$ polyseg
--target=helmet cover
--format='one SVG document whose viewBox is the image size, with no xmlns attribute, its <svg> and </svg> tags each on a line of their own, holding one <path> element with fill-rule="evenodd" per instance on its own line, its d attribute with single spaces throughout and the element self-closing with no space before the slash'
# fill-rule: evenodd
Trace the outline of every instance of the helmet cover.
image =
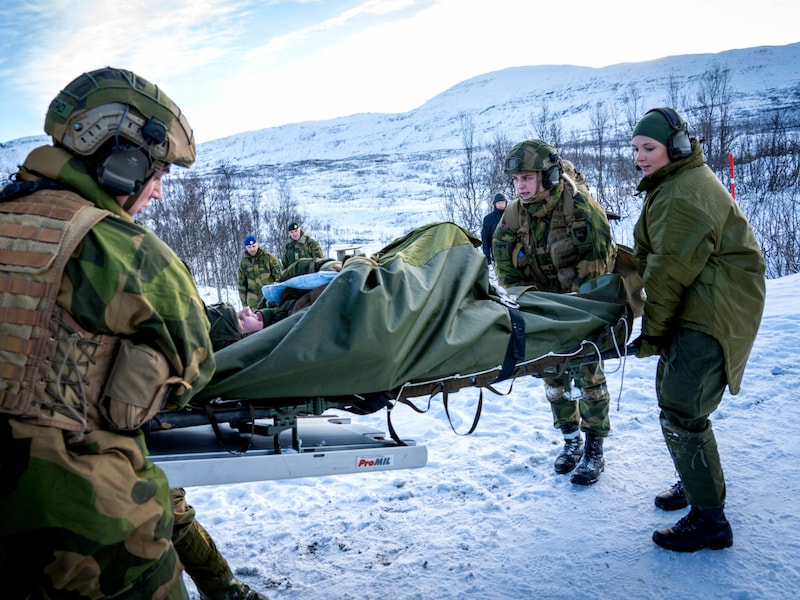
<svg viewBox="0 0 800 600">
<path fill-rule="evenodd" d="M 91 157 L 110 140 L 114 139 L 114 145 L 132 145 L 147 151 L 154 170 L 159 170 L 170 164 L 189 167 L 197 157 L 193 132 L 180 108 L 157 86 L 130 71 L 107 67 L 80 75 L 64 88 L 51 103 L 47 112 L 44 129 L 55 141 L 77 155 Z"/>
<path fill-rule="evenodd" d="M 507 174 L 516 173 L 524 171 L 545 171 L 558 164 L 558 155 L 556 149 L 551 145 L 541 140 L 534 139 L 525 141 L 517 144 L 509 151 L 504 161 L 504 172 Z"/>
</svg>

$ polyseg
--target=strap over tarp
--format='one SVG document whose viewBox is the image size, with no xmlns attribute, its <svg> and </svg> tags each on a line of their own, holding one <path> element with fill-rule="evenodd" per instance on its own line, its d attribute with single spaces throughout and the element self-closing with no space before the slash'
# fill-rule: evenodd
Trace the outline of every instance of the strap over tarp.
<svg viewBox="0 0 800 600">
<path fill-rule="evenodd" d="M 372 256 L 378 266 L 356 261 L 346 264 L 312 306 L 217 352 L 217 371 L 209 386 L 196 397 L 197 401 L 215 398 L 262 399 L 366 394 L 396 389 L 408 383 L 501 369 L 513 340 L 508 301 L 490 285 L 487 263 L 479 249 L 480 241 L 454 223 L 436 223 L 412 231 Z M 524 324 L 524 360 L 575 349 L 587 340 L 606 350 L 616 344 L 609 332 L 630 329 L 617 327 L 629 314 L 620 276 L 608 275 L 595 281 L 586 295 L 557 294 L 521 289 L 511 290 Z M 512 348 L 515 359 L 521 355 L 519 346 Z M 619 338 L 616 345 L 624 346 L 626 340 Z"/>
</svg>

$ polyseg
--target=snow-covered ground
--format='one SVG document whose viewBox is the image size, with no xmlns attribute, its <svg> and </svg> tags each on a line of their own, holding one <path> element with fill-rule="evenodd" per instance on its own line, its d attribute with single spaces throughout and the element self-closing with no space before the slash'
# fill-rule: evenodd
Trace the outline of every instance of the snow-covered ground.
<svg viewBox="0 0 800 600">
<path fill-rule="evenodd" d="M 567 476 L 554 475 L 552 464 L 561 446 L 539 379 L 528 377 L 516 381 L 508 396 L 485 395 L 482 418 L 475 433 L 466 437 L 452 432 L 440 400 L 435 400 L 429 413 L 421 415 L 402 405 L 393 410 L 392 422 L 400 435 L 428 446 L 428 464 L 421 469 L 189 488 L 188 497 L 238 576 L 273 599 L 368 600 L 614 598 L 786 599 L 800 596 L 800 506 L 798 391 L 800 383 L 800 274 L 768 281 L 767 307 L 739 396 L 726 395 L 719 410 L 712 416 L 728 484 L 727 514 L 734 530 L 734 546 L 726 550 L 679 554 L 660 549 L 651 542 L 652 530 L 674 523 L 684 512 L 665 513 L 653 507 L 653 495 L 672 484 L 676 477 L 661 435 L 653 384 L 656 359 L 609 361 L 606 365 L 612 397 L 612 432 L 606 443 L 606 470 L 598 483 L 588 488 L 573 486 Z M 457 430 L 468 430 L 478 391 L 469 388 L 449 399 Z M 352 417 L 353 422 L 386 430 L 385 412 Z M 193 598 L 197 597 L 190 579 L 186 580 Z"/>
</svg>

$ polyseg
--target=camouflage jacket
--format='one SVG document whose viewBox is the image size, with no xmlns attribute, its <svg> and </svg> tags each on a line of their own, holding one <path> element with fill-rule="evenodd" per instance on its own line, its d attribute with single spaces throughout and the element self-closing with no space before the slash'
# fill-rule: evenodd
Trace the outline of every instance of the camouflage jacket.
<svg viewBox="0 0 800 600">
<path fill-rule="evenodd" d="M 643 278 L 646 294 L 642 331 L 644 335 L 669 337 L 679 327 L 697 330 L 712 336 L 720 343 L 725 355 L 728 384 L 732 395 L 739 391 L 744 369 L 759 327 L 765 299 L 765 264 L 759 245 L 743 212 L 705 162 L 701 146 L 693 139 L 693 154 L 689 157 L 673 162 L 641 180 L 637 190 L 646 193 L 642 211 L 634 230 L 634 253 L 637 269 Z"/>
<path fill-rule="evenodd" d="M 308 235 L 304 233 L 296 240 L 290 240 L 285 247 L 282 259 L 282 265 L 284 269 L 288 268 L 294 262 L 302 258 L 324 258 L 323 252 L 319 243 Z"/>
<path fill-rule="evenodd" d="M 113 213 L 92 228 L 65 267 L 57 302 L 81 327 L 93 333 L 123 337 L 156 349 L 166 358 L 171 372 L 190 384 L 192 388 L 173 400 L 178 407 L 185 406 L 193 395 L 206 385 L 214 372 L 215 365 L 205 308 L 191 275 L 183 263 L 166 244 L 147 228 L 134 222 L 86 171 L 84 164 L 59 148 L 45 146 L 36 149 L 27 157 L 17 176 L 19 182 L 45 178 L 63 184 L 97 206 Z"/>
<path fill-rule="evenodd" d="M 562 179 L 562 183 L 552 191 L 550 199 L 545 203 L 522 204 L 517 197 L 508 204 L 493 237 L 493 255 L 499 283 L 504 286 L 532 286 L 539 290 L 560 293 L 575 291 L 584 283 L 610 271 L 613 266 L 616 248 L 604 209 L 579 187 L 575 189 L 568 187 L 569 183 Z"/>
<path fill-rule="evenodd" d="M 260 247 L 252 257 L 246 250 L 240 262 L 238 273 L 238 288 L 240 300 L 243 307 L 255 308 L 263 297 L 262 286 L 274 283 L 281 275 L 281 265 L 276 256 Z"/>
</svg>

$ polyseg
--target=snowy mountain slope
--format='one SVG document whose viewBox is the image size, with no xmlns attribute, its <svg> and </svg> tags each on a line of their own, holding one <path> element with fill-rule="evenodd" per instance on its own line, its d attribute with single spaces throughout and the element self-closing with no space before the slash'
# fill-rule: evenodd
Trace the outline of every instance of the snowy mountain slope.
<svg viewBox="0 0 800 600">
<path fill-rule="evenodd" d="M 735 92 L 737 114 L 751 115 L 774 101 L 776 107 L 800 108 L 797 91 L 800 86 L 800 43 L 782 46 L 739 49 L 719 53 L 674 56 L 638 63 L 626 63 L 600 68 L 559 65 L 517 67 L 481 75 L 465 81 L 436 96 L 418 108 L 406 113 L 394 114 L 365 113 L 324 121 L 311 121 L 247 132 L 200 144 L 196 168 L 205 169 L 224 161 L 241 166 L 285 164 L 313 159 L 330 160 L 374 155 L 458 150 L 461 146 L 458 114 L 464 112 L 473 116 L 480 134 L 490 134 L 499 127 L 511 134 L 521 129 L 528 133 L 530 129 L 530 116 L 546 103 L 553 114 L 564 118 L 566 129 L 588 130 L 591 111 L 598 101 L 619 102 L 624 92 L 633 86 L 642 94 L 642 108 L 665 103 L 670 77 L 681 87 L 694 86 L 706 71 L 715 64 L 731 70 L 731 86 Z M 0 166 L 15 161 L 40 139 L 36 136 L 0 143 Z"/>
<path fill-rule="evenodd" d="M 532 121 L 543 107 L 561 119 L 563 132 L 580 132 L 579 137 L 588 138 L 592 112 L 603 101 L 618 123 L 625 123 L 623 96 L 635 87 L 640 97 L 640 113 L 652 106 L 667 104 L 670 80 L 693 99 L 698 82 L 713 66 L 729 69 L 736 116 L 753 116 L 766 107 L 788 109 L 797 124 L 800 120 L 800 43 L 782 46 L 741 49 L 712 54 L 673 56 L 646 62 L 620 64 L 598 69 L 566 65 L 518 67 L 477 76 L 452 87 L 410 112 L 395 114 L 362 113 L 325 121 L 303 122 L 239 134 L 201 144 L 193 172 L 207 172 L 222 164 L 251 171 L 270 181 L 284 179 L 312 223 L 330 225 L 336 242 L 363 243 L 365 251 L 372 252 L 414 227 L 442 218 L 440 185 L 464 157 L 460 115 L 467 114 L 475 125 L 475 144 L 489 143 L 498 133 L 516 141 L 534 136 Z M 31 149 L 48 141 L 43 135 L 0 143 L 0 174 L 13 170 Z"/>
</svg>

